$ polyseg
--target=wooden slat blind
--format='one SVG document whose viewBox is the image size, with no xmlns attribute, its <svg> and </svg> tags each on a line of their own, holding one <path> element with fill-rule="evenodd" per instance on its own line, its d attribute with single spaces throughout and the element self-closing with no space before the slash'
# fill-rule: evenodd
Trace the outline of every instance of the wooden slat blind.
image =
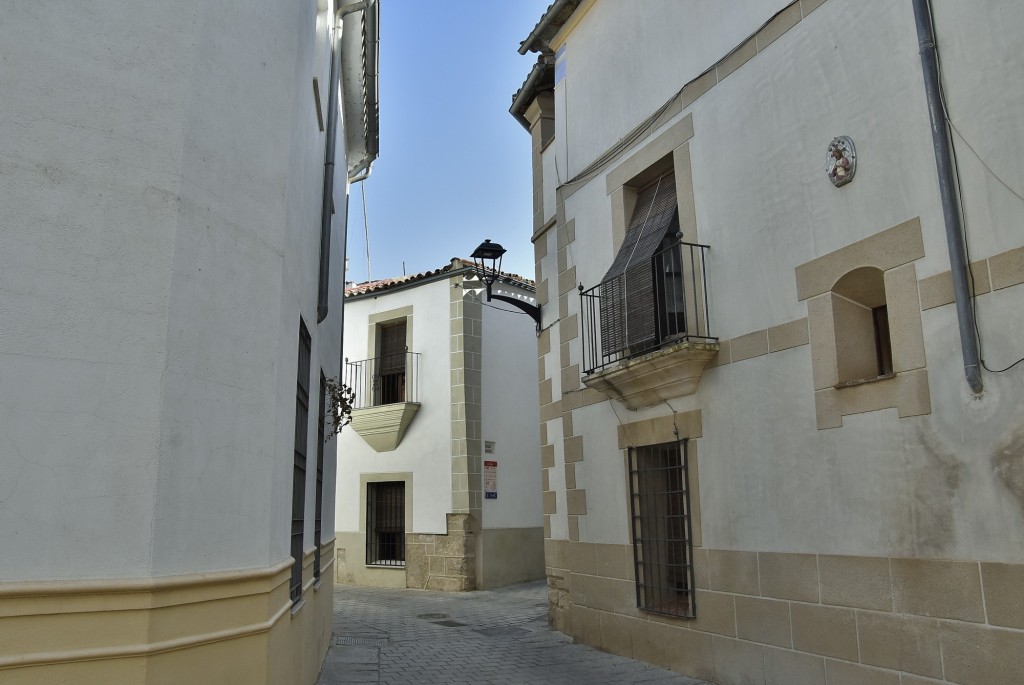
<svg viewBox="0 0 1024 685">
<path fill-rule="evenodd" d="M 677 211 L 676 189 L 674 175 L 670 173 L 640 192 L 625 238 L 612 264 L 602 280 L 601 315 L 601 329 L 602 349 L 605 354 L 613 354 L 632 346 L 641 346 L 656 341 L 657 334 L 655 286 L 652 261 L 673 221 Z"/>
</svg>

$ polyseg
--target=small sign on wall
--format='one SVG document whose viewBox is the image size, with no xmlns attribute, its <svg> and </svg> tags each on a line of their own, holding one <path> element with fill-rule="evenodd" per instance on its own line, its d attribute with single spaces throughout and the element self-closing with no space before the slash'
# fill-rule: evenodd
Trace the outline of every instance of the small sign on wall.
<svg viewBox="0 0 1024 685">
<path fill-rule="evenodd" d="M 485 499 L 497 499 L 497 460 L 484 460 L 483 479 Z"/>
</svg>

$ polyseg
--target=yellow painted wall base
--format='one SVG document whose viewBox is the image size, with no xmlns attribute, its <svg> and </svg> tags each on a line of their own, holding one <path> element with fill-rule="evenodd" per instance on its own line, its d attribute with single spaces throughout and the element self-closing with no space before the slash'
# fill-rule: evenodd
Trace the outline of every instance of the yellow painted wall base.
<svg viewBox="0 0 1024 685">
<path fill-rule="evenodd" d="M 159 578 L 82 581 L 21 582 L 0 584 L 0 682 L 10 685 L 51 685 L 58 682 L 79 685 L 179 685 L 183 683 L 217 683 L 223 685 L 292 685 L 315 682 L 331 637 L 334 541 L 322 546 L 325 567 L 318 583 L 313 580 L 313 549 L 304 554 L 304 585 L 301 603 L 293 606 L 288 593 L 291 559 L 267 568 Z"/>
<path fill-rule="evenodd" d="M 545 574 L 543 527 L 531 528 L 507 528 L 487 529 L 481 530 L 482 562 L 482 572 L 478 584 L 478 589 L 486 589 L 544 578 Z"/>
</svg>

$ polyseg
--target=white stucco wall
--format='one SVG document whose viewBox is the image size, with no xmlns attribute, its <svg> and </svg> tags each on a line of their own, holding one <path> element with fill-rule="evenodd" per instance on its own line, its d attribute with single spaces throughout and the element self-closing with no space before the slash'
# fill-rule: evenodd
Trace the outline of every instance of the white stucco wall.
<svg viewBox="0 0 1024 685">
<path fill-rule="evenodd" d="M 796 296 L 794 267 L 916 216 L 921 219 L 926 257 L 915 262 L 918 279 L 949 269 L 914 22 L 910 3 L 828 1 L 664 126 L 692 113 L 695 133 L 690 147 L 699 240 L 707 245 L 712 334 L 726 339 L 804 317 L 808 308 Z M 704 436 L 697 440 L 703 545 L 714 548 L 1024 561 L 1023 497 L 998 459 L 1019 449 L 1024 422 L 1020 376 L 985 374 L 986 394 L 972 399 L 964 383 L 954 309 L 948 306 L 922 312 L 932 413 L 900 420 L 893 409 L 845 417 L 842 429 L 816 430 L 809 347 L 804 346 L 706 371 L 697 395 L 670 402 L 675 411 L 702 410 Z M 560 136 L 568 113 L 572 132 L 553 146 L 568 146 L 571 169 L 592 160 L 693 77 L 729 51 L 783 3 L 751 4 L 722 16 L 729 29 L 676 3 L 644 3 L 642 41 L 632 14 L 617 3 L 598 2 L 567 38 L 569 107 L 556 95 Z M 985 162 L 1011 189 L 1024 187 L 1019 113 L 1024 101 L 1019 75 L 1024 64 L 1016 28 L 1024 24 L 1024 7 L 992 1 L 963 4 L 937 0 L 935 11 L 951 118 Z M 575 411 L 574 430 L 584 436 L 585 461 L 576 468 L 577 487 L 587 489 L 587 515 L 580 518 L 581 540 L 627 544 L 626 489 L 621 453 L 614 449 L 617 424 L 668 414 L 665 406 L 636 412 L 604 402 Z M 1020 246 L 1019 200 L 959 145 L 971 258 L 986 257 Z M 612 259 L 610 202 L 603 172 L 565 200 L 565 217 L 577 221 L 572 254 L 578 278 L 588 288 L 599 281 Z M 1024 353 L 1016 334 L 1024 325 L 1019 286 L 978 298 L 985 357 L 1011 363 Z M 851 135 L 858 146 L 858 175 L 852 184 L 835 190 L 824 175 L 826 147 L 835 135 Z M 550 470 L 559 513 L 552 517 L 552 536 L 566 537 L 564 486 L 560 467 Z M 559 397 L 558 346 L 555 339 L 545 364 Z M 639 52 L 628 59 L 592 54 L 619 44 Z M 651 64 L 661 51 L 679 61 L 672 74 Z M 551 255 L 542 262 L 543 274 L 554 282 L 555 262 Z M 560 447 L 560 421 L 551 421 L 548 437 Z M 582 61 L 595 75 L 592 83 L 580 74 Z M 706 46 L 700 54 L 681 53 L 693 44 Z M 658 75 L 656 88 L 647 82 L 647 68 Z"/>
<path fill-rule="evenodd" d="M 418 387 L 421 405 L 397 450 L 377 453 L 350 427 L 343 429 L 338 444 L 338 471 L 336 525 L 337 531 L 358 531 L 366 513 L 360 509 L 359 473 L 413 473 L 413 529 L 407 532 L 446 534 L 446 514 L 451 511 L 451 387 L 449 353 L 450 325 L 449 292 L 452 286 L 448 278 L 371 296 L 346 301 L 346 323 L 343 354 L 351 362 L 373 358 L 376 350 L 368 349 L 368 323 L 370 315 L 412 306 L 411 320 L 413 345 L 410 351 L 420 354 Z"/>
<path fill-rule="evenodd" d="M 4 183 L 0 185 L 0 321 L 0 467 L 6 475 L 0 488 L 0 580 L 144 576 L 266 566 L 288 558 L 298 325 L 300 313 L 314 338 L 309 455 L 315 465 L 316 369 L 337 374 L 341 299 L 333 296 L 331 317 L 316 326 L 320 194 L 324 138 L 317 126 L 309 85 L 314 75 L 327 84 L 326 29 L 317 23 L 315 2 L 294 6 L 260 0 L 241 11 L 215 3 L 124 3 L 109 11 L 68 14 L 62 5 L 28 4 L 7 8 L 0 43 L 0 134 Z M 338 182 L 332 264 L 339 283 L 344 241 L 344 177 Z M 307 473 L 307 548 L 312 547 L 313 468 Z"/>
<path fill-rule="evenodd" d="M 483 307 L 482 438 L 494 442 L 494 455 L 483 454 L 482 460 L 497 460 L 497 499 L 483 499 L 482 510 L 482 524 L 484 528 L 511 528 L 540 527 L 542 523 L 539 411 L 536 399 L 536 335 L 533 321 L 510 306 L 498 301 L 492 301 L 493 307 Z M 502 289 L 515 290 L 532 298 L 533 293 L 501 285 Z"/>
<path fill-rule="evenodd" d="M 644 0 L 642 6 L 626 2 L 596 2 L 581 19 L 564 44 L 566 76 L 556 87 L 555 98 L 558 125 L 557 158 L 563 182 L 573 177 L 640 122 L 637 113 L 651 114 L 683 85 L 703 72 L 786 5 L 789 0 L 699 0 L 681 3 L 676 0 Z M 591 105 L 599 93 L 602 105 L 596 108 Z M 567 116 L 572 123 L 567 133 L 563 125 Z"/>
</svg>

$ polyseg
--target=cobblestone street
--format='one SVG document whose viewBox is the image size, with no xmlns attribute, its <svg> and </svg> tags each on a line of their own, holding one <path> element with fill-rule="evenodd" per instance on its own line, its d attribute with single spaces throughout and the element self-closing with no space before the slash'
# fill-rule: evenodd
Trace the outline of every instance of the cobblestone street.
<svg viewBox="0 0 1024 685">
<path fill-rule="evenodd" d="M 544 580 L 487 591 L 456 593 L 336 586 L 334 593 L 334 636 L 317 685 L 338 685 L 352 683 L 375 683 L 389 685 L 437 683 L 477 685 L 518 684 L 545 685 L 654 683 L 668 685 L 706 685 L 701 681 L 691 679 L 639 662 L 575 644 L 565 635 L 549 628 L 546 621 L 547 591 Z"/>
</svg>

